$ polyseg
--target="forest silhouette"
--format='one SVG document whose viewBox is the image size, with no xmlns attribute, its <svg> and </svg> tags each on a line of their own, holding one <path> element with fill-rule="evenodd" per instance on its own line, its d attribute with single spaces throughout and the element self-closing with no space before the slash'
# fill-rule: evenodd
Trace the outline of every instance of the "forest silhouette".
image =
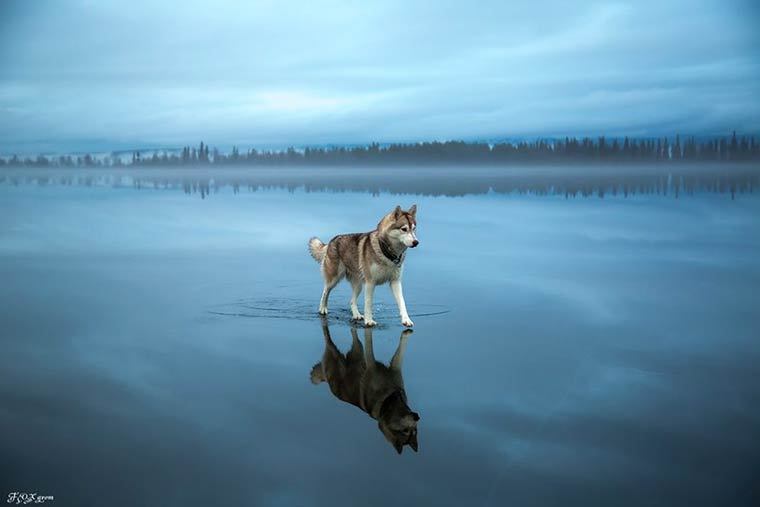
<svg viewBox="0 0 760 507">
<path fill-rule="evenodd" d="M 361 166 L 422 165 L 489 165 L 573 163 L 678 162 L 743 162 L 760 160 L 760 145 L 753 136 L 737 136 L 735 132 L 729 137 L 717 137 L 698 140 L 693 136 L 682 139 L 678 134 L 672 138 L 588 138 L 540 139 L 533 141 L 487 143 L 458 141 L 410 143 L 381 145 L 377 143 L 361 146 L 311 147 L 300 149 L 292 147 L 282 150 L 258 150 L 254 148 L 243 151 L 236 147 L 226 154 L 201 142 L 198 146 L 186 146 L 180 149 L 140 150 L 103 156 L 95 156 L 91 154 L 25 157 L 14 155 L 7 159 L 0 157 L 0 166 L 65 167 L 235 165 Z"/>
</svg>

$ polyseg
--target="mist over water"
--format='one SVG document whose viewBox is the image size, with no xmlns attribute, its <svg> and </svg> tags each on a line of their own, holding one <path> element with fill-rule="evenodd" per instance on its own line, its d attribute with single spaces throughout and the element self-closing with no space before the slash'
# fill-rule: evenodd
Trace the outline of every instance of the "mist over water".
<svg viewBox="0 0 760 507">
<path fill-rule="evenodd" d="M 445 170 L 343 172 L 337 169 L 258 171 L 5 172 L 0 187 L 0 320 L 4 359 L 0 374 L 0 491 L 34 491 L 55 496 L 58 505 L 224 505 L 474 505 L 593 505 L 749 505 L 756 502 L 760 386 L 757 382 L 760 267 L 760 202 L 755 171 L 706 167 L 683 172 L 649 167 L 609 172 L 556 166 L 527 172 L 474 168 L 465 175 Z M 404 355 L 403 376 L 409 406 L 419 413 L 419 452 L 396 453 L 367 414 L 309 381 L 312 367 L 322 358 L 326 343 L 316 311 L 321 290 L 318 267 L 305 250 L 308 237 L 370 230 L 391 208 L 417 203 L 420 246 L 408 254 L 404 276 L 405 297 L 415 325 Z M 390 292 L 385 285 L 376 290 L 375 357 L 388 364 L 402 332 Z M 332 293 L 328 323 L 335 345 L 344 353 L 353 345 L 345 281 Z"/>
<path fill-rule="evenodd" d="M 682 163 L 581 164 L 553 164 L 504 167 L 500 166 L 421 166 L 351 167 L 247 166 L 230 168 L 201 166 L 188 168 L 159 167 L 141 168 L 11 168 L 0 172 L 0 184 L 69 185 L 131 187 L 139 189 L 180 189 L 189 194 L 198 194 L 203 198 L 224 188 L 231 188 L 234 193 L 274 188 L 288 190 L 357 192 L 459 196 L 492 192 L 546 195 L 562 195 L 566 197 L 649 194 L 676 197 L 700 193 L 747 194 L 755 193 L 760 186 L 760 174 L 755 163 Z"/>
</svg>

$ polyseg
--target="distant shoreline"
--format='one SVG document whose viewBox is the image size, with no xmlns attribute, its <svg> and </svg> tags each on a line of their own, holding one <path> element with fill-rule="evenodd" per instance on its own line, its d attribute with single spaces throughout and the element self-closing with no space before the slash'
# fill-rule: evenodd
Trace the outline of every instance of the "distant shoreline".
<svg viewBox="0 0 760 507">
<path fill-rule="evenodd" d="M 361 146 L 287 148 L 279 151 L 240 150 L 235 146 L 230 152 L 224 153 L 201 142 L 198 146 L 186 146 L 180 149 L 157 149 L 113 152 L 109 154 L 48 155 L 0 157 L 0 167 L 175 167 L 252 166 L 345 167 L 461 166 L 590 165 L 634 164 L 735 163 L 760 162 L 760 143 L 752 136 L 738 136 L 734 133 L 728 137 L 700 138 L 679 136 L 658 138 L 574 138 L 498 143 L 452 141 L 381 145 L 377 143 Z"/>
</svg>

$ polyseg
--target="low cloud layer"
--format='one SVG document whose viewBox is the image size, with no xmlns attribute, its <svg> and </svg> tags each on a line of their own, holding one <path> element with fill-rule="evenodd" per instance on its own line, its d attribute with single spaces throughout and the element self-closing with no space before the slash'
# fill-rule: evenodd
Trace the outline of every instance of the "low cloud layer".
<svg viewBox="0 0 760 507">
<path fill-rule="evenodd" d="M 753 134 L 760 130 L 760 38 L 754 29 L 760 22 L 760 10 L 749 1 L 657 2 L 480 2 L 471 5 L 449 2 L 282 3 L 278 2 L 186 2 L 166 6 L 141 0 L 114 2 L 71 0 L 56 2 L 6 1 L 0 6 L 0 152 L 171 146 L 205 140 L 213 144 L 269 147 L 316 144 L 600 134 L 614 135 L 713 134 L 736 130 Z"/>
</svg>

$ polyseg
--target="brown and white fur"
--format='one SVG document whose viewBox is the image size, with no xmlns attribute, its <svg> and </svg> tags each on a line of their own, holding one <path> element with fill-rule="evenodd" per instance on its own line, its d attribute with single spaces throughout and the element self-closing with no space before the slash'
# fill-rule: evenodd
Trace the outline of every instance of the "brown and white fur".
<svg viewBox="0 0 760 507">
<path fill-rule="evenodd" d="M 388 366 L 375 360 L 371 328 L 365 328 L 364 333 L 365 342 L 363 347 L 359 339 L 355 328 L 351 328 L 352 342 L 350 350 L 345 354 L 341 353 L 331 338 L 326 319 L 322 319 L 322 327 L 325 346 L 322 360 L 313 366 L 311 373 L 311 383 L 316 384 L 326 381 L 334 396 L 361 409 L 378 422 L 378 427 L 400 455 L 406 444 L 417 453 L 418 449 L 417 427 L 420 416 L 408 406 L 402 372 L 402 364 L 408 338 L 412 331 L 407 328 L 401 333 L 398 346 Z"/>
<path fill-rule="evenodd" d="M 320 263 L 324 282 L 324 286 L 319 307 L 319 314 L 326 315 L 328 311 L 328 299 L 331 291 L 343 277 L 347 278 L 352 286 L 352 295 L 350 305 L 353 320 L 364 320 L 365 326 L 376 326 L 372 309 L 375 286 L 389 282 L 391 290 L 398 306 L 402 325 L 409 327 L 414 325 L 409 317 L 404 299 L 401 281 L 405 256 L 407 248 L 415 248 L 419 243 L 416 234 L 416 204 L 407 211 L 403 211 L 399 206 L 382 218 L 376 229 L 370 232 L 337 235 L 326 244 L 314 237 L 309 240 L 309 251 L 316 261 Z M 362 289 L 363 284 L 365 292 L 364 316 L 358 311 L 357 299 Z"/>
</svg>

